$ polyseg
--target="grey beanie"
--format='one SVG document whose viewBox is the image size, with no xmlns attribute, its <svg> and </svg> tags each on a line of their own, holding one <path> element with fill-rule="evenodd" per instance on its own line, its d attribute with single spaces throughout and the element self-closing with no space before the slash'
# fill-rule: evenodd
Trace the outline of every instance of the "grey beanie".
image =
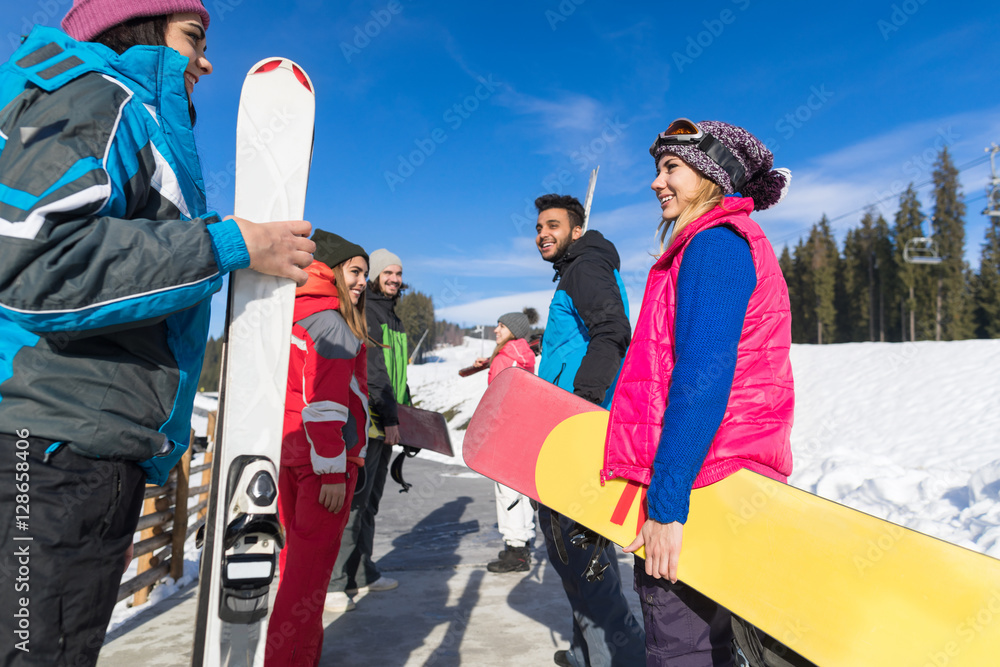
<svg viewBox="0 0 1000 667">
<path fill-rule="evenodd" d="M 375 250 L 370 254 L 369 269 L 369 279 L 373 282 L 377 282 L 379 276 L 389 266 L 394 265 L 403 266 L 402 262 L 398 256 L 384 248 Z"/>
<path fill-rule="evenodd" d="M 498 318 L 498 322 L 506 326 L 511 332 L 515 339 L 521 338 L 525 338 L 530 334 L 531 326 L 528 316 L 522 312 L 513 312 L 502 315 Z"/>
</svg>

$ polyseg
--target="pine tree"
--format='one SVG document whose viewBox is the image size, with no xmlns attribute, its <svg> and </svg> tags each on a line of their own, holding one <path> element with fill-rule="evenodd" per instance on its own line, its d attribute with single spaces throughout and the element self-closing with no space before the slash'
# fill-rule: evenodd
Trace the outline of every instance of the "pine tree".
<svg viewBox="0 0 1000 667">
<path fill-rule="evenodd" d="M 873 340 L 871 328 L 870 270 L 873 259 L 869 248 L 873 221 L 871 213 L 867 212 L 864 217 L 860 229 L 850 229 L 845 236 L 842 261 L 839 263 L 836 290 L 836 299 L 838 331 L 838 340 L 843 342 Z"/>
<path fill-rule="evenodd" d="M 806 342 L 806 337 L 802 331 L 803 315 L 801 293 L 801 277 L 799 273 L 797 264 L 786 244 L 779 258 L 779 266 L 783 274 L 789 292 L 792 335 L 792 340 L 796 343 Z"/>
<path fill-rule="evenodd" d="M 808 268 L 806 244 L 805 240 L 800 238 L 796 245 L 792 254 L 792 275 L 789 281 L 790 295 L 793 290 L 796 298 L 792 303 L 792 338 L 794 343 L 808 343 L 813 341 L 815 337 L 810 338 L 809 331 L 815 332 L 816 327 L 813 321 L 813 314 L 806 304 L 806 285 L 809 272 Z"/>
<path fill-rule="evenodd" d="M 802 320 L 805 328 L 802 332 L 806 341 L 820 343 L 836 342 L 836 307 L 834 302 L 836 277 L 839 254 L 827 219 L 824 214 L 820 221 L 812 227 L 807 241 L 798 243 L 795 250 L 795 261 L 799 268 L 803 314 Z"/>
<path fill-rule="evenodd" d="M 934 213 L 932 221 L 933 234 L 943 260 L 936 270 L 938 280 L 935 286 L 935 306 L 940 310 L 939 319 L 940 336 L 942 340 L 955 340 L 971 338 L 973 334 L 972 310 L 969 296 L 968 267 L 964 260 L 965 231 L 964 226 L 965 205 L 959 188 L 958 172 L 945 146 L 939 154 L 932 177 L 934 185 Z"/>
<path fill-rule="evenodd" d="M 894 259 L 892 234 L 886 219 L 880 214 L 874 224 L 873 250 L 874 260 L 875 284 L 873 291 L 874 306 L 873 315 L 876 321 L 876 340 L 883 341 L 896 340 L 894 333 L 898 331 L 898 313 L 893 304 L 898 303 L 898 280 L 897 269 Z"/>
<path fill-rule="evenodd" d="M 977 336 L 983 338 L 1000 338 L 1000 216 L 990 216 L 981 253 L 979 272 L 976 281 L 976 312 Z"/>
<path fill-rule="evenodd" d="M 838 342 L 899 340 L 898 315 L 894 306 L 899 304 L 896 265 L 893 255 L 892 236 L 887 221 L 871 207 L 865 213 L 858 228 L 847 231 L 837 278 L 835 305 L 837 310 Z M 892 325 L 896 327 L 895 334 L 891 330 Z"/>
<path fill-rule="evenodd" d="M 408 354 L 412 355 L 426 330 L 427 335 L 414 362 L 420 363 L 427 351 L 432 350 L 436 341 L 436 336 L 433 301 L 431 297 L 418 291 L 406 293 L 398 299 L 396 313 L 402 322 L 408 339 Z"/>
</svg>

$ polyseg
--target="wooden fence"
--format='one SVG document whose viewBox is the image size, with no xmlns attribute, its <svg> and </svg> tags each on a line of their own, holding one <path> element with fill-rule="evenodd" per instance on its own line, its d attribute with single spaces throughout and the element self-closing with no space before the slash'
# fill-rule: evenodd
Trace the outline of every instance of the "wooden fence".
<svg viewBox="0 0 1000 667">
<path fill-rule="evenodd" d="M 189 447 L 180 461 L 171 472 L 168 482 L 162 486 L 147 485 L 143 509 L 137 527 L 141 539 L 134 544 L 133 556 L 138 562 L 137 573 L 133 578 L 121 581 L 118 597 L 120 601 L 134 594 L 133 606 L 144 604 L 154 585 L 169 575 L 177 581 L 184 575 L 184 544 L 205 522 L 211 478 L 212 456 L 213 451 L 212 442 L 215 429 L 215 413 L 210 413 L 208 426 L 209 445 L 201 465 L 191 466 L 193 447 Z M 198 475 L 197 486 L 191 487 L 191 480 Z M 199 501 L 190 507 L 190 499 L 196 497 Z"/>
</svg>

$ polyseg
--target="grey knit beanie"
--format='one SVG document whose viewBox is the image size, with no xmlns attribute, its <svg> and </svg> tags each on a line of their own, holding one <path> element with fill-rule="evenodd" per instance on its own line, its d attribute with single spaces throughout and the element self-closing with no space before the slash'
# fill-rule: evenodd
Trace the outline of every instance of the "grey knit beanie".
<svg viewBox="0 0 1000 667">
<path fill-rule="evenodd" d="M 717 121 L 702 121 L 697 124 L 699 128 L 713 136 L 727 148 L 744 168 L 746 181 L 739 193 L 754 200 L 755 210 L 764 210 L 777 204 L 786 194 L 792 173 L 786 169 L 773 169 L 773 155 L 762 142 L 744 128 Z M 721 187 L 726 195 L 733 195 L 737 190 L 728 173 L 705 152 L 693 144 L 669 145 L 657 141 L 649 150 L 657 164 L 662 156 L 668 153 L 679 157 L 690 166 Z"/>
<path fill-rule="evenodd" d="M 529 335 L 531 328 L 528 316 L 522 312 L 512 312 L 503 315 L 498 318 L 498 322 L 506 326 L 511 332 L 514 338 L 525 338 Z"/>
<path fill-rule="evenodd" d="M 369 279 L 374 282 L 377 282 L 379 275 L 389 266 L 394 265 L 403 266 L 402 262 L 398 256 L 384 248 L 380 248 L 372 252 L 370 256 L 370 262 Z"/>
</svg>

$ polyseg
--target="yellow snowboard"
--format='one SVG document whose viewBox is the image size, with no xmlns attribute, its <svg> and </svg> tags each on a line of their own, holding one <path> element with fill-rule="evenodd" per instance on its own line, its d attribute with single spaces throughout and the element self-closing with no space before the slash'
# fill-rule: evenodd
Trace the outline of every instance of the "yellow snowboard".
<svg viewBox="0 0 1000 667">
<path fill-rule="evenodd" d="M 693 493 L 679 567 L 680 578 L 820 666 L 982 667 L 1000 665 L 1000 561 L 887 522 L 745 470 Z M 490 386 L 468 428 L 463 448 L 466 464 L 477 471 L 535 499 L 622 545 L 631 543 L 641 525 L 645 488 L 619 479 L 600 485 L 608 413 L 525 372 L 514 369 L 502 372 Z"/>
</svg>

